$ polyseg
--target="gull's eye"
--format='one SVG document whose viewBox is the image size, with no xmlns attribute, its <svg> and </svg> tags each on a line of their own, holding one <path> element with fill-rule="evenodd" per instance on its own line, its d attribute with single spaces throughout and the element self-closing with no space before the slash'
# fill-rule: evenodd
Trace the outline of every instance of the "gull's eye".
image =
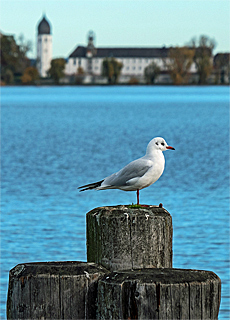
<svg viewBox="0 0 230 320">
<path fill-rule="evenodd" d="M 163 141 L 161 144 L 163 147 L 165 145 Z"/>
</svg>

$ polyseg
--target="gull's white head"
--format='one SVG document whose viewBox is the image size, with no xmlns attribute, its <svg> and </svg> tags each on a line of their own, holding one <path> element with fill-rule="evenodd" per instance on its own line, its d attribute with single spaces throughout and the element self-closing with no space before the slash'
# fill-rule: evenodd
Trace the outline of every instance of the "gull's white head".
<svg viewBox="0 0 230 320">
<path fill-rule="evenodd" d="M 155 137 L 157 138 L 152 139 L 149 143 L 147 147 L 147 153 L 151 152 L 155 150 L 164 151 L 169 150 L 167 149 L 175 150 L 174 148 L 168 145 L 164 139 L 160 137 Z"/>
</svg>

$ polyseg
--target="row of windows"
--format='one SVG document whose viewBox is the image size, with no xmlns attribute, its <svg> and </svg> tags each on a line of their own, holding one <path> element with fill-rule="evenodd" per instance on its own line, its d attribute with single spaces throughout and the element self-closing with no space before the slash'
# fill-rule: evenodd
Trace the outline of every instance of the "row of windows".
<svg viewBox="0 0 230 320">
<path fill-rule="evenodd" d="M 137 67 L 133 66 L 135 67 L 130 68 L 132 67 L 127 67 L 124 69 L 129 70 L 143 70 L 143 68 L 141 67 Z M 98 70 L 100 68 L 96 66 L 95 68 L 94 66 L 94 70 Z"/>
<path fill-rule="evenodd" d="M 137 62 L 141 63 L 143 62 L 148 63 L 153 59 L 148 59 L 140 58 L 136 59 L 122 58 L 115 58 L 121 62 L 128 63 L 132 62 L 133 63 L 137 63 Z M 96 63 L 100 63 L 98 62 L 102 59 L 96 59 L 98 58 L 94 59 L 95 64 Z"/>
<path fill-rule="evenodd" d="M 142 62 L 142 63 L 144 62 L 146 64 L 150 63 L 154 60 L 152 59 L 144 59 L 146 60 L 138 59 L 126 59 L 122 60 L 118 60 L 121 62 L 125 65 L 127 65 L 127 63 L 131 63 L 134 64 Z M 81 58 L 74 58 L 73 61 L 73 65 L 76 65 L 78 62 L 78 66 L 81 66 Z M 93 62 L 94 64 L 98 64 L 100 61 L 102 64 L 102 60 L 96 59 L 94 59 Z"/>
<path fill-rule="evenodd" d="M 52 41 L 51 37 L 50 39 L 46 38 L 43 38 L 44 39 L 44 42 L 46 42 L 50 40 L 51 43 Z M 42 38 L 41 38 L 39 38 L 38 41 L 41 42 L 42 40 Z"/>
<path fill-rule="evenodd" d="M 78 65 L 81 66 L 81 59 L 79 57 L 78 61 Z M 76 64 L 76 58 L 74 58 L 73 63 L 75 66 Z"/>
<path fill-rule="evenodd" d="M 140 67 L 142 66 L 137 67 L 133 66 L 133 67 L 126 66 L 128 67 L 123 68 L 123 70 L 142 70 L 142 72 L 145 67 Z M 98 70 L 102 68 L 98 66 L 94 66 L 93 68 L 94 70 Z M 78 64 L 78 67 L 82 65 L 80 64 Z M 91 67 L 87 67 L 91 69 L 92 69 L 92 65 Z M 76 64 L 76 60 L 74 64 L 75 66 Z"/>
<path fill-rule="evenodd" d="M 141 67 L 138 68 L 134 66 L 135 67 L 130 68 L 132 67 L 126 67 L 126 70 L 131 70 L 129 69 L 135 70 L 139 69 L 140 70 L 144 69 Z"/>
<path fill-rule="evenodd" d="M 143 62 L 148 63 L 152 61 L 152 59 L 120 59 L 119 61 L 124 63 L 128 63 L 131 62 L 133 63 L 140 62 L 138 63 Z M 74 58 L 73 61 L 73 65 L 76 65 L 77 61 L 77 58 Z M 93 61 L 94 63 L 98 63 L 101 61 L 98 59 L 94 59 Z M 81 63 L 81 58 L 78 58 L 78 64 L 80 67 Z"/>
<path fill-rule="evenodd" d="M 48 53 L 49 50 L 47 49 L 42 50 L 43 53 Z M 41 53 L 41 52 L 42 51 L 38 50 L 38 55 Z"/>
</svg>

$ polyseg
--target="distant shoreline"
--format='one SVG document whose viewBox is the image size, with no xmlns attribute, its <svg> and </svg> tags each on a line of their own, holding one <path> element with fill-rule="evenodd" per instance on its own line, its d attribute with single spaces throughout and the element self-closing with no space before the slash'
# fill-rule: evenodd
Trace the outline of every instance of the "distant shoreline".
<svg viewBox="0 0 230 320">
<path fill-rule="evenodd" d="M 165 86 L 170 87 L 168 86 L 175 87 L 196 87 L 215 86 L 230 86 L 230 84 L 181 84 L 178 85 L 174 84 L 141 84 L 143 83 L 133 84 L 124 83 L 118 84 L 90 84 L 70 84 L 63 83 L 59 84 L 11 84 L 1 84 L 0 87 L 68 87 L 105 87 L 124 86 L 128 86 L 133 87 L 139 86 L 144 87 L 142 86 L 150 87 L 154 87 Z"/>
</svg>

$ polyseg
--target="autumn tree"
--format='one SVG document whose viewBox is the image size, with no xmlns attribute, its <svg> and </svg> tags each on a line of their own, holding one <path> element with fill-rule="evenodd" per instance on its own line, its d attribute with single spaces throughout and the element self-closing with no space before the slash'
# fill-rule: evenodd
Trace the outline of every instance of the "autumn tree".
<svg viewBox="0 0 230 320">
<path fill-rule="evenodd" d="M 27 53 L 31 50 L 31 42 L 26 42 L 22 34 L 17 42 L 14 37 L 15 36 L 1 34 L 1 49 L 0 53 L 1 57 L 1 79 L 6 83 L 13 83 L 16 77 L 21 77 L 26 67 L 28 67 L 30 63 L 27 57 Z"/>
<path fill-rule="evenodd" d="M 27 67 L 24 72 L 22 77 L 21 78 L 22 83 L 25 84 L 34 84 L 37 79 L 39 78 L 39 74 L 37 69 L 36 68 L 31 66 L 32 67 Z"/>
<path fill-rule="evenodd" d="M 53 79 L 56 84 L 59 84 L 60 79 L 64 77 L 65 75 L 64 71 L 66 62 L 64 58 L 56 58 L 51 61 L 51 66 L 47 73 Z"/>
<path fill-rule="evenodd" d="M 108 78 L 108 83 L 111 84 L 116 84 L 120 75 L 123 64 L 115 59 L 116 58 L 107 58 L 103 60 L 102 67 L 102 75 Z"/>
<path fill-rule="evenodd" d="M 78 84 L 82 84 L 84 79 L 84 73 L 85 75 L 84 70 L 83 68 L 79 66 L 77 70 L 77 72 L 75 78 L 75 83 Z"/>
<path fill-rule="evenodd" d="M 212 54 L 215 47 L 215 40 L 211 39 L 205 35 L 201 35 L 199 39 L 193 38 L 190 42 L 190 44 L 195 50 L 194 60 L 199 78 L 198 83 L 201 84 L 206 84 L 207 80 L 211 73 L 213 68 Z"/>
<path fill-rule="evenodd" d="M 160 73 L 160 67 L 154 62 L 153 62 L 147 66 L 144 70 L 144 75 L 147 83 L 152 84 L 154 84 L 157 77 Z"/>
<path fill-rule="evenodd" d="M 28 66 L 28 62 L 27 53 L 31 51 L 32 49 L 32 42 L 29 40 L 26 41 L 24 35 L 22 34 L 20 34 L 17 40 L 19 47 L 20 52 L 19 59 L 19 63 L 22 68 L 21 72 L 23 73 L 26 67 Z M 27 61 L 25 63 L 25 56 Z"/>
<path fill-rule="evenodd" d="M 228 84 L 230 81 L 230 54 L 228 53 L 218 53 L 214 58 L 214 67 L 216 71 L 217 78 L 217 82 L 223 84 L 227 82 Z"/>
<path fill-rule="evenodd" d="M 170 48 L 168 57 L 165 61 L 166 68 L 168 69 L 172 80 L 174 84 L 178 85 L 187 83 L 188 82 L 189 74 L 190 69 L 193 62 L 194 54 L 195 54 L 195 50 L 187 47 L 173 47 L 175 48 Z"/>
</svg>

